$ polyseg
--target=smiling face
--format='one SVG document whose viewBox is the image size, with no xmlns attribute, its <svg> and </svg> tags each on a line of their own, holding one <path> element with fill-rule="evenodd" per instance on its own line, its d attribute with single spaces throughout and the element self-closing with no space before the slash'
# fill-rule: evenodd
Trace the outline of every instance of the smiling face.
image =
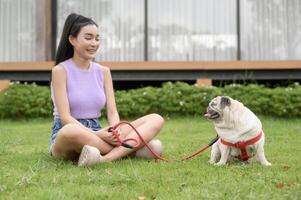
<svg viewBox="0 0 301 200">
<path fill-rule="evenodd" d="M 100 44 L 99 34 L 98 29 L 96 25 L 87 25 L 83 27 L 82 27 L 79 33 L 76 37 L 70 36 L 69 35 L 69 40 L 72 45 L 73 45 L 74 49 L 74 54 L 75 54 L 80 57 L 86 59 L 91 59 L 95 58 L 98 49 Z"/>
<path fill-rule="evenodd" d="M 207 108 L 207 113 L 204 115 L 210 120 L 216 120 L 220 119 L 223 115 L 223 110 L 227 107 L 231 105 L 231 101 L 230 97 L 223 96 L 219 96 L 212 99 Z"/>
</svg>

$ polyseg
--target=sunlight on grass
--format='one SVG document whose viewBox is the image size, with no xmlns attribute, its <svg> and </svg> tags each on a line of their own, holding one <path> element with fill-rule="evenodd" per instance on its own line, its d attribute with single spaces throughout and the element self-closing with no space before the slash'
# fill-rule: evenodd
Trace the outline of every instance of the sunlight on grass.
<svg viewBox="0 0 301 200">
<path fill-rule="evenodd" d="M 267 158 L 273 165 L 272 167 L 263 167 L 257 163 L 247 164 L 240 162 L 235 162 L 222 167 L 216 167 L 208 164 L 210 149 L 209 149 L 188 161 L 182 162 L 178 161 L 183 155 L 188 155 L 206 145 L 215 135 L 213 124 L 201 118 L 188 118 L 167 119 L 163 129 L 158 137 L 162 140 L 165 148 L 165 156 L 176 161 L 170 163 L 147 160 L 125 159 L 111 163 L 102 164 L 92 167 L 80 168 L 70 162 L 58 161 L 48 155 L 49 134 L 52 120 L 37 120 L 13 122 L 9 121 L 0 121 L 0 165 L 1 169 L 0 176 L 0 199 L 131 199 L 143 198 L 148 199 L 299 199 L 301 195 L 300 181 L 301 177 L 300 153 L 301 147 L 300 137 L 301 133 L 301 119 L 278 119 L 261 117 L 266 135 L 265 149 Z"/>
</svg>

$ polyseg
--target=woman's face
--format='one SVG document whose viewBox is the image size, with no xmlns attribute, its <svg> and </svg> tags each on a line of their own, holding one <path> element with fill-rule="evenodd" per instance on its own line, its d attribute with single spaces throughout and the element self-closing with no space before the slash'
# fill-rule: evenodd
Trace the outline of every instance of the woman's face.
<svg viewBox="0 0 301 200">
<path fill-rule="evenodd" d="M 95 58 L 97 51 L 99 47 L 100 42 L 98 30 L 97 26 L 93 25 L 88 25 L 83 27 L 82 27 L 77 37 L 70 36 L 69 40 L 74 47 L 74 53 L 79 56 L 85 59 L 91 59 Z"/>
</svg>

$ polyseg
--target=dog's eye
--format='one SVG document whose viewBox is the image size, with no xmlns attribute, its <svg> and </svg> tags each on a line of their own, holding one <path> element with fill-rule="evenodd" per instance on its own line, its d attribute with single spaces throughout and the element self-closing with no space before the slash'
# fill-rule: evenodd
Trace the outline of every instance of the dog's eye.
<svg viewBox="0 0 301 200">
<path fill-rule="evenodd" d="M 215 102 L 211 102 L 210 105 L 211 106 L 213 107 L 217 105 Z"/>
</svg>

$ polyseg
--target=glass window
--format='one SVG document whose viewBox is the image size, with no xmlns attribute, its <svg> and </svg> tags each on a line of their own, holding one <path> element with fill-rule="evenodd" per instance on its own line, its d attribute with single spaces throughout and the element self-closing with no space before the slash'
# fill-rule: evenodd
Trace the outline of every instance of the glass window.
<svg viewBox="0 0 301 200">
<path fill-rule="evenodd" d="M 118 0 L 58 0 L 58 36 L 60 36 L 64 21 L 68 14 L 75 12 L 91 17 L 100 25 L 101 45 L 97 60 L 116 61 L 143 61 L 145 49 L 145 7 L 144 3 L 147 2 L 147 34 L 147 56 L 149 61 L 176 61 L 225 60 L 237 60 L 237 0 Z M 240 5 L 240 54 L 242 60 L 279 60 L 300 59 L 301 51 L 301 0 L 241 0 Z"/>
<path fill-rule="evenodd" d="M 296 0 L 243 0 L 240 7 L 241 23 L 241 58 L 244 60 L 292 60 L 301 58 L 301 0 Z"/>
<path fill-rule="evenodd" d="M 76 0 L 58 0 L 58 32 L 57 45 L 59 41 L 66 16 L 73 12 L 92 18 L 99 26 L 101 44 L 99 52 L 95 60 L 110 61 L 140 61 L 144 60 L 144 1 L 140 0 L 84 0 L 80 1 Z"/>
<path fill-rule="evenodd" d="M 0 60 L 1 62 L 18 61 L 27 61 L 44 60 L 45 58 L 38 57 L 37 34 L 37 19 L 36 6 L 36 0 L 13 0 L 0 0 Z"/>
<path fill-rule="evenodd" d="M 149 24 L 148 34 L 149 32 L 148 44 L 149 60 L 178 61 L 216 60 L 235 60 L 237 55 L 237 38 L 236 15 L 236 0 L 150 0 L 148 3 L 148 14 Z"/>
</svg>

